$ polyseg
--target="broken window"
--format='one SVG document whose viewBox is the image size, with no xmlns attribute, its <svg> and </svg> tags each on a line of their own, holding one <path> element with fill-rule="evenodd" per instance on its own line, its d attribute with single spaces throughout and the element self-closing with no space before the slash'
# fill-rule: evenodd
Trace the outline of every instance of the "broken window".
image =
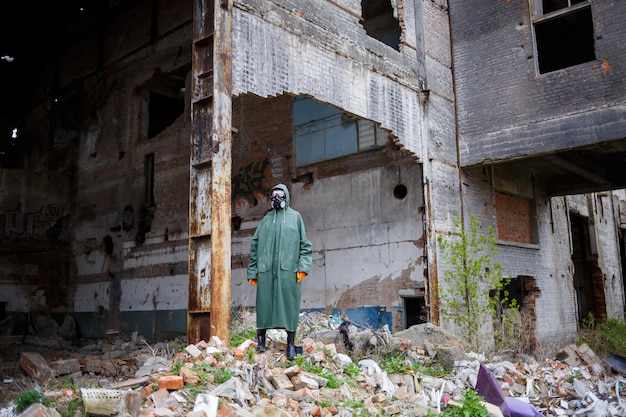
<svg viewBox="0 0 626 417">
<path fill-rule="evenodd" d="M 497 237 L 499 241 L 527 244 L 538 244 L 538 236 L 533 182 L 531 177 L 521 175 L 514 172 L 509 172 L 503 168 L 494 167 L 493 172 L 494 202 L 497 227 Z"/>
<path fill-rule="evenodd" d="M 533 0 L 532 5 L 532 23 L 534 31 L 538 69 L 541 74 L 596 60 L 594 38 L 594 32 L 590 0 Z"/>
<path fill-rule="evenodd" d="M 138 87 L 138 91 L 143 98 L 142 107 L 143 111 L 147 112 L 147 117 L 142 118 L 143 122 L 140 133 L 141 137 L 154 138 L 175 122 L 184 113 L 185 107 L 185 82 L 187 70 L 185 67 L 170 73 L 162 73 L 159 69 L 155 70 L 153 77 L 142 86 Z"/>
<path fill-rule="evenodd" d="M 296 166 L 303 166 L 348 155 L 381 147 L 386 144 L 387 138 L 385 131 L 373 122 L 347 114 L 331 106 L 319 103 L 307 97 L 300 96 L 295 98 L 293 104 L 293 116 L 295 143 L 295 152 Z"/>
<path fill-rule="evenodd" d="M 362 0 L 362 24 L 367 34 L 368 35 L 399 51 L 400 38 L 402 31 L 398 19 L 398 0 Z"/>
<path fill-rule="evenodd" d="M 151 90 L 149 98 L 149 111 L 148 134 L 148 138 L 152 138 L 174 123 L 174 122 L 184 111 L 184 101 L 182 97 L 172 97 L 160 94 Z"/>
</svg>

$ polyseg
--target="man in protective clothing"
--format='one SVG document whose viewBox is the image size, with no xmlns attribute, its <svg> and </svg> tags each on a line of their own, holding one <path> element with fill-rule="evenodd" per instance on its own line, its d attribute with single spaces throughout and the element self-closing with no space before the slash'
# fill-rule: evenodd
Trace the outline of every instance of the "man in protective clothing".
<svg viewBox="0 0 626 417">
<path fill-rule="evenodd" d="M 287 359 L 292 360 L 296 355 L 294 344 L 300 309 L 301 293 L 301 281 L 309 273 L 312 257 L 312 243 L 306 238 L 305 227 L 300 213 L 290 207 L 290 196 L 287 188 L 283 183 L 270 188 L 270 199 L 272 210 L 266 214 L 255 231 L 251 244 L 249 264 L 247 270 L 248 281 L 256 287 L 257 348 L 260 353 L 266 351 L 266 329 L 285 329 L 287 333 Z"/>
</svg>

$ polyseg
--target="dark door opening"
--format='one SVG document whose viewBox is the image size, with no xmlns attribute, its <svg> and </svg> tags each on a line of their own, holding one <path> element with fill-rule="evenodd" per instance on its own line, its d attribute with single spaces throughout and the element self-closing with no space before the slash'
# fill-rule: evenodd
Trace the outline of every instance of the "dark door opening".
<svg viewBox="0 0 626 417">
<path fill-rule="evenodd" d="M 419 296 L 417 297 L 403 297 L 404 309 L 404 318 L 405 324 L 404 328 L 407 329 L 414 325 L 420 324 L 428 322 L 428 315 L 424 296 Z"/>
<path fill-rule="evenodd" d="M 578 215 L 574 213 L 570 213 L 570 222 L 572 237 L 572 261 L 574 265 L 574 285 L 576 293 L 578 309 L 578 319 L 580 323 L 588 319 L 591 314 L 596 322 L 602 321 L 606 315 L 606 304 L 605 299 L 603 277 L 597 261 L 597 254 L 593 253 L 591 245 L 589 222 L 588 218 Z"/>
<path fill-rule="evenodd" d="M 619 233 L 619 258 L 621 263 L 622 271 L 622 287 L 624 292 L 626 293 L 626 270 L 623 268 L 626 268 L 626 229 L 620 227 L 618 231 Z M 626 302 L 626 300 L 622 299 L 622 302 Z M 623 295 L 626 297 L 626 294 Z"/>
</svg>

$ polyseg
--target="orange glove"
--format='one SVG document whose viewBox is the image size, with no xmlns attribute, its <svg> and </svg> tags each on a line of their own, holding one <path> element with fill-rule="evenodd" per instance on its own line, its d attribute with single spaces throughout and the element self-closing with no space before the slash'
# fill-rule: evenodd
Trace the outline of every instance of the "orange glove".
<svg viewBox="0 0 626 417">
<path fill-rule="evenodd" d="M 300 283 L 304 278 L 307 274 L 305 273 L 307 272 L 299 271 L 297 273 L 297 283 Z"/>
<path fill-rule="evenodd" d="M 254 286 L 257 286 L 257 279 L 253 278 L 248 278 L 248 282 Z"/>
</svg>

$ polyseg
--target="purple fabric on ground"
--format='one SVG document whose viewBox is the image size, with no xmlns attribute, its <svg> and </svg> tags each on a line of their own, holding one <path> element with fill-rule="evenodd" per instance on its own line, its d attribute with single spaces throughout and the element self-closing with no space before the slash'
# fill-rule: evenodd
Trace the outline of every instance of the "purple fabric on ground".
<svg viewBox="0 0 626 417">
<path fill-rule="evenodd" d="M 499 384 L 494 374 L 485 366 L 481 362 L 477 378 L 476 389 L 479 395 L 483 397 L 486 401 L 499 407 L 504 417 L 545 417 L 533 405 L 512 397 L 505 397 Z"/>
<path fill-rule="evenodd" d="M 499 407 L 504 417 L 514 417 L 510 412 L 500 386 L 493 373 L 485 366 L 481 362 L 477 378 L 476 389 L 479 395 L 485 399 L 486 401 Z"/>
<path fill-rule="evenodd" d="M 533 405 L 525 402 L 516 398 L 510 397 L 506 397 L 505 400 L 511 415 L 511 417 L 544 417 Z"/>
</svg>

